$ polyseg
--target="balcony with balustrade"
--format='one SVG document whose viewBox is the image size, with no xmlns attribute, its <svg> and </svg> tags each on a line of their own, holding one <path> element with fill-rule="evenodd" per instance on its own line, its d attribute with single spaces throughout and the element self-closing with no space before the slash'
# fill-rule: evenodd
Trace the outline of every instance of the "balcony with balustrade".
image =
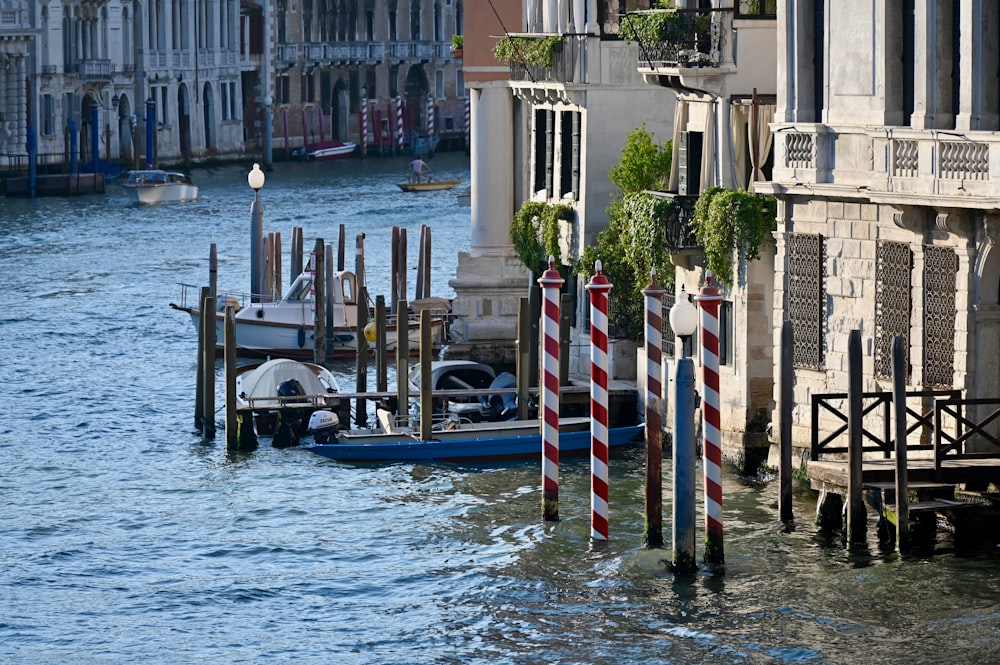
<svg viewBox="0 0 1000 665">
<path fill-rule="evenodd" d="M 930 196 L 939 204 L 944 200 L 953 207 L 966 208 L 1000 207 L 1000 137 L 993 132 L 968 132 L 914 129 L 903 127 L 886 128 L 834 127 L 818 124 L 780 124 L 775 127 L 775 162 L 773 177 L 780 191 L 852 191 L 862 193 L 875 202 L 903 205 L 925 203 Z"/>
<path fill-rule="evenodd" d="M 651 82 L 668 87 L 713 91 L 720 89 L 722 78 L 735 72 L 735 47 L 734 12 L 732 8 L 687 10 L 680 9 L 628 12 L 622 21 L 621 38 L 638 43 L 638 70 Z"/>
<path fill-rule="evenodd" d="M 77 75 L 79 79 L 91 82 L 110 82 L 112 79 L 112 64 L 111 60 L 89 60 L 77 63 Z"/>
</svg>

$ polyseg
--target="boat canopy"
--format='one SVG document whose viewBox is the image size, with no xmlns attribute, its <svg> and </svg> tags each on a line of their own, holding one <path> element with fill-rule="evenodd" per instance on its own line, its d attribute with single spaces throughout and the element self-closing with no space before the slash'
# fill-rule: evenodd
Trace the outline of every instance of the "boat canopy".
<svg viewBox="0 0 1000 665">
<path fill-rule="evenodd" d="M 242 392 L 245 399 L 262 398 L 272 398 L 278 395 L 278 386 L 285 381 L 293 379 L 299 382 L 307 395 L 321 395 L 338 391 L 338 386 L 327 386 L 307 365 L 294 360 L 286 359 L 276 359 L 265 362 L 246 376 L 242 382 Z"/>
</svg>

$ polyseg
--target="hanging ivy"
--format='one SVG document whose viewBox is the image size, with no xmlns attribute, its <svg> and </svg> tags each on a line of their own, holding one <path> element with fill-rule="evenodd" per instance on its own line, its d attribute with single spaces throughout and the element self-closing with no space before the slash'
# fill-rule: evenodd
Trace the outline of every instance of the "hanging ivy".
<svg viewBox="0 0 1000 665">
<path fill-rule="evenodd" d="M 544 266 L 549 255 L 557 258 L 557 264 L 561 264 L 559 219 L 572 219 L 573 208 L 565 204 L 552 205 L 544 202 L 532 201 L 525 201 L 513 217 L 510 228 L 511 239 L 518 257 L 526 268 L 531 271 L 538 271 L 540 266 Z"/>
<path fill-rule="evenodd" d="M 499 40 L 492 50 L 498 61 L 505 64 L 518 63 L 525 65 L 548 67 L 552 66 L 556 49 L 562 44 L 562 39 L 558 36 L 537 37 L 505 36 Z"/>
<path fill-rule="evenodd" d="M 758 258 L 760 247 L 776 228 L 776 203 L 774 198 L 754 195 L 742 190 L 730 190 L 718 187 L 712 187 L 703 191 L 696 203 L 692 221 L 698 241 L 705 248 L 706 266 L 719 280 L 728 285 L 733 285 L 733 255 L 735 251 L 739 259 L 748 263 Z"/>
</svg>

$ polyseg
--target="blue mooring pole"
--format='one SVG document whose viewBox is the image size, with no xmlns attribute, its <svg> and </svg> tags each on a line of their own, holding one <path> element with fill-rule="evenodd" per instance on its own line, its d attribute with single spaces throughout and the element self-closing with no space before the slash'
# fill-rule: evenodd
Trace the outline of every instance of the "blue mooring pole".
<svg viewBox="0 0 1000 665">
<path fill-rule="evenodd" d="M 151 98 L 147 98 L 146 102 L 146 168 L 151 169 L 154 167 L 156 155 L 155 136 L 155 101 Z"/>
<path fill-rule="evenodd" d="M 673 485 L 672 566 L 675 572 L 682 573 L 694 572 L 698 569 L 695 556 L 696 526 L 696 443 L 694 418 L 695 408 L 695 375 L 693 361 L 686 356 L 676 360 L 674 387 L 673 452 Z"/>
<path fill-rule="evenodd" d="M 70 120 L 69 123 L 70 145 L 70 173 L 74 175 L 78 174 L 78 151 L 79 129 L 75 120 Z"/>
<path fill-rule="evenodd" d="M 99 140 L 100 136 L 99 125 L 99 103 L 95 100 L 91 100 L 91 158 L 93 166 L 92 170 L 94 174 L 98 174 Z"/>
<path fill-rule="evenodd" d="M 37 156 L 37 138 L 34 125 L 30 121 L 27 125 L 28 174 L 29 186 L 29 193 L 32 198 L 36 196 L 37 190 L 37 170 L 36 166 Z"/>
</svg>

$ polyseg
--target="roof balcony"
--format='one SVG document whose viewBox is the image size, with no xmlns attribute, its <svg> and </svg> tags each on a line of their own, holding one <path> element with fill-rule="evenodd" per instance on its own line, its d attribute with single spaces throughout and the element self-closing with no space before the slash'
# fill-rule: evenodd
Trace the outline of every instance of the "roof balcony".
<svg viewBox="0 0 1000 665">
<path fill-rule="evenodd" d="M 621 38 L 638 43 L 638 70 L 649 82 L 671 88 L 713 91 L 720 87 L 722 78 L 735 72 L 734 49 L 733 8 L 687 10 L 679 9 L 629 12 L 622 21 Z"/>
</svg>

